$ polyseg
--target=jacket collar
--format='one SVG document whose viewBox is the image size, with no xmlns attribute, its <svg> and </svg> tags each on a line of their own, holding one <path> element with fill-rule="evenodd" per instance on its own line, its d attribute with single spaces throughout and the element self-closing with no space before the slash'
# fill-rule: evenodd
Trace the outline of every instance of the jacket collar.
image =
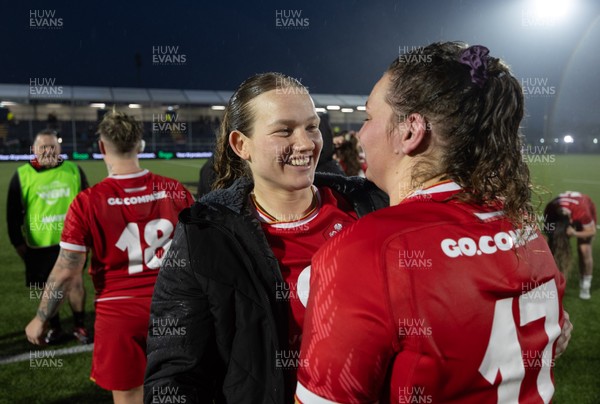
<svg viewBox="0 0 600 404">
<path fill-rule="evenodd" d="M 209 218 L 219 221 L 222 217 L 221 213 L 216 216 L 210 213 L 228 211 L 238 215 L 251 215 L 248 205 L 248 196 L 253 188 L 253 181 L 249 178 L 243 177 L 238 179 L 228 188 L 213 191 L 204 196 L 196 203 L 192 207 L 190 211 L 183 211 L 179 218 L 185 221 L 195 221 L 202 218 Z M 357 177 L 348 177 L 336 174 L 322 173 L 315 173 L 314 185 L 318 187 L 326 186 L 343 195 L 352 203 L 355 210 L 360 217 L 375 210 L 389 205 L 387 196 L 372 183 L 363 178 Z"/>
<path fill-rule="evenodd" d="M 253 188 L 253 184 L 252 180 L 246 177 L 240 177 L 230 187 L 213 191 L 202 197 L 199 201 L 202 204 L 211 206 L 218 205 L 225 206 L 230 210 L 238 214 L 241 214 L 247 201 L 248 195 Z"/>
<path fill-rule="evenodd" d="M 202 204 L 211 205 L 222 205 L 227 207 L 234 212 L 238 214 L 242 213 L 244 206 L 246 206 L 248 195 L 253 190 L 253 181 L 246 177 L 240 177 L 229 188 L 212 191 L 199 200 Z M 315 173 L 314 185 L 318 187 L 327 186 L 344 195 L 347 195 L 363 188 L 366 179 L 358 177 L 346 177 L 341 175 L 324 173 Z"/>
</svg>

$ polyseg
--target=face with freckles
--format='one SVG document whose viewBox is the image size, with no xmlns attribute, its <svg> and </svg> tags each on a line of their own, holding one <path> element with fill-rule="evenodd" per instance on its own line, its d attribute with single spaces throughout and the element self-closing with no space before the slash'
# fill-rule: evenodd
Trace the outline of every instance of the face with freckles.
<svg viewBox="0 0 600 404">
<path fill-rule="evenodd" d="M 280 92 L 272 90 L 255 97 L 250 103 L 254 116 L 254 121 L 251 136 L 239 135 L 238 154 L 248 162 L 256 187 L 262 188 L 266 190 L 277 191 L 281 190 L 296 191 L 308 188 L 312 185 L 316 167 L 322 147 L 322 138 L 319 129 L 319 123 L 320 119 L 317 114 L 311 97 L 305 92 Z"/>
</svg>

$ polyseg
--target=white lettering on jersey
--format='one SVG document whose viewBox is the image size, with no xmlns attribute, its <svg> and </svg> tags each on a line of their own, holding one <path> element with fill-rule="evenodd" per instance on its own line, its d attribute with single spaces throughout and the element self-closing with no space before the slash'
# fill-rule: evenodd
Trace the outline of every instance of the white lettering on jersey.
<svg viewBox="0 0 600 404">
<path fill-rule="evenodd" d="M 107 203 L 112 206 L 117 205 L 133 205 L 147 203 L 162 199 L 166 199 L 167 195 L 166 191 L 158 191 L 160 192 L 155 192 L 151 194 L 132 197 L 120 198 L 115 198 L 115 197 L 107 199 Z"/>
<path fill-rule="evenodd" d="M 451 258 L 455 258 L 461 256 L 466 256 L 471 257 L 476 255 L 489 254 L 493 254 L 499 251 L 508 251 L 514 248 L 519 247 L 530 241 L 534 240 L 538 237 L 538 233 L 529 229 L 527 230 L 518 229 L 505 232 L 499 232 L 492 236 L 488 235 L 481 236 L 477 241 L 468 237 L 464 237 L 457 240 L 446 238 L 441 243 L 441 248 L 445 255 Z"/>
</svg>

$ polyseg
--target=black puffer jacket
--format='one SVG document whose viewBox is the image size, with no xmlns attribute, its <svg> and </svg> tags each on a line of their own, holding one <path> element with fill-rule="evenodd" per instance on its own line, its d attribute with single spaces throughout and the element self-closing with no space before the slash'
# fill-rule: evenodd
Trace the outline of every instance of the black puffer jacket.
<svg viewBox="0 0 600 404">
<path fill-rule="evenodd" d="M 284 386 L 283 371 L 275 367 L 275 352 L 287 349 L 288 339 L 287 303 L 276 299 L 276 285 L 284 282 L 277 261 L 258 222 L 247 205 L 248 197 L 253 185 L 249 179 L 239 179 L 230 188 L 212 192 L 181 214 L 169 252 L 165 258 L 157 280 L 152 301 L 147 348 L 148 361 L 144 390 L 145 402 L 228 403 L 283 403 L 292 401 L 295 386 Z M 371 183 L 361 178 L 351 178 L 335 175 L 316 174 L 315 181 L 317 187 L 328 186 L 346 197 L 353 205 L 358 215 L 362 216 L 387 205 L 387 197 Z"/>
</svg>

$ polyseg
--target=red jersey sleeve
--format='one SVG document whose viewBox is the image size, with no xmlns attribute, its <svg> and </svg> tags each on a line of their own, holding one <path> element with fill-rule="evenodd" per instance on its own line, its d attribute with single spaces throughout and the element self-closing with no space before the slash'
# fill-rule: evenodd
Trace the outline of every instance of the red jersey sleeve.
<svg viewBox="0 0 600 404">
<path fill-rule="evenodd" d="M 578 192 L 569 191 L 562 194 L 556 199 L 558 206 L 568 209 L 571 213 L 571 218 L 572 222 L 579 226 L 588 226 L 596 223 L 596 218 L 595 205 L 589 196 Z"/>
<path fill-rule="evenodd" d="M 305 320 L 296 398 L 303 403 L 353 402 L 352 403 L 377 401 L 383 384 L 389 362 L 397 348 L 397 340 L 391 314 L 385 278 L 385 271 L 381 270 L 380 246 L 369 245 L 365 249 L 365 237 L 356 236 L 368 234 L 364 222 L 359 222 L 346 232 L 336 237 L 322 248 L 313 259 L 313 266 L 310 283 L 310 293 Z"/>
<path fill-rule="evenodd" d="M 573 210 L 573 215 L 572 217 L 573 221 L 578 221 L 583 226 L 595 225 L 595 208 L 593 203 L 590 197 L 586 195 L 581 194 L 579 199 L 580 203 Z"/>
<path fill-rule="evenodd" d="M 88 248 L 92 246 L 89 224 L 84 213 L 86 211 L 88 198 L 87 192 L 84 191 L 78 194 L 71 204 L 66 215 L 62 232 L 61 237 L 60 247 L 67 250 L 87 253 Z"/>
</svg>

